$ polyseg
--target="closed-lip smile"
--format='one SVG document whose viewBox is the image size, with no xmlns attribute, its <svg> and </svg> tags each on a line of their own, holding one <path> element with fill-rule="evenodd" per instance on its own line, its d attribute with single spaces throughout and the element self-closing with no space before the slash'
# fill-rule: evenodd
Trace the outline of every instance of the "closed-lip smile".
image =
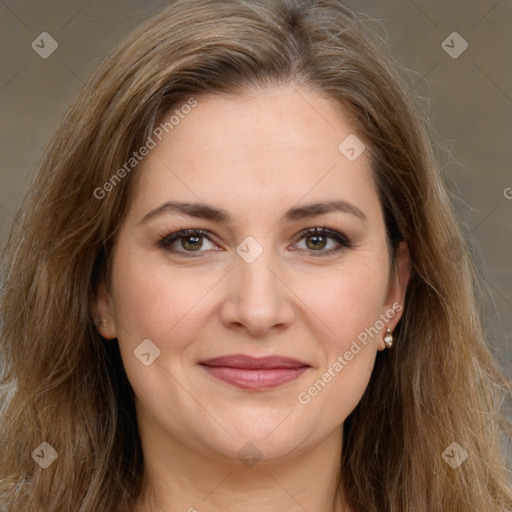
<svg viewBox="0 0 512 512">
<path fill-rule="evenodd" d="M 296 379 L 306 371 L 311 366 L 306 363 L 293 358 L 282 356 L 255 357 L 243 354 L 233 354 L 200 361 L 199 365 L 214 377 L 242 389 L 255 390 L 271 389 Z"/>
</svg>

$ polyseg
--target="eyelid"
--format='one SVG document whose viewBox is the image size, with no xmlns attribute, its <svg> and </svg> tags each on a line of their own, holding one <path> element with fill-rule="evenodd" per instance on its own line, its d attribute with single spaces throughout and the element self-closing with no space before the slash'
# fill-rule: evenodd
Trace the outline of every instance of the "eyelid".
<svg viewBox="0 0 512 512">
<path fill-rule="evenodd" d="M 351 242 L 348 237 L 339 231 L 322 226 L 323 227 L 319 227 L 307 228 L 303 230 L 296 235 L 296 239 L 297 241 L 303 238 L 308 235 L 321 235 L 338 240 L 339 238 L 344 244 L 352 246 Z"/>
<path fill-rule="evenodd" d="M 198 228 L 183 228 L 182 229 L 180 225 L 180 230 L 170 233 L 165 236 L 160 236 L 159 245 L 164 249 L 168 247 L 168 246 L 181 238 L 185 238 L 187 236 L 196 234 L 209 240 L 211 243 L 216 244 L 212 237 L 209 231 Z M 193 253 L 194 251 L 176 251 L 182 253 Z M 206 252 L 204 251 L 196 251 L 194 252 Z"/>
</svg>

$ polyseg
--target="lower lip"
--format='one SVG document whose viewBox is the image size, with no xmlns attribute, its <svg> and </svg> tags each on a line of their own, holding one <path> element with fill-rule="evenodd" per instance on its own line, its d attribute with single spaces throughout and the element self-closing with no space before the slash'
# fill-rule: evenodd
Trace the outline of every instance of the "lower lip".
<svg viewBox="0 0 512 512">
<path fill-rule="evenodd" d="M 256 369 L 249 369 L 226 367 L 217 367 L 204 365 L 200 365 L 211 375 L 220 380 L 224 381 L 242 389 L 262 390 L 274 388 L 299 378 L 309 367 L 305 366 L 294 368 Z"/>
</svg>

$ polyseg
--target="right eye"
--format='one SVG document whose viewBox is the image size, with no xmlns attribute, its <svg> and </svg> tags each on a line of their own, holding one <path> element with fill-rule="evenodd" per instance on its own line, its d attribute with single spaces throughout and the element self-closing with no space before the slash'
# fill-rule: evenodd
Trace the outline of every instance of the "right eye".
<svg viewBox="0 0 512 512">
<path fill-rule="evenodd" d="M 186 257 L 195 257 L 200 256 L 192 253 L 206 252 L 209 249 L 204 250 L 200 250 L 204 248 L 204 238 L 213 246 L 213 242 L 207 231 L 199 229 L 183 229 L 181 230 L 167 235 L 160 240 L 159 245 L 170 252 L 183 254 Z M 178 242 L 178 247 L 176 246 L 176 242 Z"/>
</svg>

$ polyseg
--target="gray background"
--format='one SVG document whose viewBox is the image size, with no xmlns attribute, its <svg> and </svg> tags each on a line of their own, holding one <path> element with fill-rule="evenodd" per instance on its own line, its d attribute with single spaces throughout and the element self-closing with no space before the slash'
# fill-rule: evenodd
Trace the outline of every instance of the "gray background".
<svg viewBox="0 0 512 512">
<path fill-rule="evenodd" d="M 478 268 L 488 287 L 491 296 L 485 301 L 486 325 L 494 354 L 507 375 L 512 377 L 511 311 L 512 303 L 511 226 L 512 200 L 505 197 L 506 187 L 512 187 L 512 121 L 512 2 L 508 0 L 455 0 L 449 1 L 401 0 L 385 1 L 371 0 L 360 2 L 349 0 L 345 4 L 373 19 L 368 22 L 375 31 L 385 37 L 393 53 L 406 68 L 411 87 L 418 94 L 445 147 L 447 170 L 451 180 L 450 187 L 457 197 L 456 207 L 465 223 Z M 116 1 L 110 0 L 0 0 L 0 46 L 1 58 L 0 81 L 0 240 L 4 239 L 13 215 L 40 162 L 44 146 L 56 128 L 67 107 L 109 50 L 128 32 L 167 3 L 163 1 L 137 0 Z M 446 53 L 440 44 L 455 30 L 469 43 L 468 49 L 455 60 Z M 30 45 L 42 32 L 48 32 L 58 43 L 58 48 L 48 59 L 42 59 Z M 507 408 L 512 418 L 510 399 Z"/>
</svg>

